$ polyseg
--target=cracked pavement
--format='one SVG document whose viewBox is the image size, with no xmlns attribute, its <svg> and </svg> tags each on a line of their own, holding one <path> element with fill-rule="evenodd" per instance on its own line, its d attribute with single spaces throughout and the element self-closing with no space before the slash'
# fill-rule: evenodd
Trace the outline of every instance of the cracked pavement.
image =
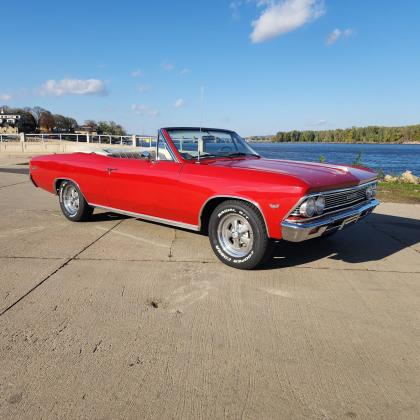
<svg viewBox="0 0 420 420">
<path fill-rule="evenodd" d="M 62 217 L 56 197 L 33 187 L 21 169 L 10 165 L 0 170 L 0 419 L 67 418 L 277 418 L 346 419 L 351 418 L 420 419 L 420 206 L 384 203 L 367 219 L 327 239 L 298 244 L 278 243 L 272 261 L 258 271 L 243 272 L 225 266 L 216 259 L 204 235 L 97 211 L 90 223 L 71 223 Z"/>
</svg>

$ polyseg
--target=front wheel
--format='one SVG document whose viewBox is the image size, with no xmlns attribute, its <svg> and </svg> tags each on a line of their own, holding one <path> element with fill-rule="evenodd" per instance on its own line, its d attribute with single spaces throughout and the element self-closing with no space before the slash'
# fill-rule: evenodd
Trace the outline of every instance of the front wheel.
<svg viewBox="0 0 420 420">
<path fill-rule="evenodd" d="M 87 220 L 91 216 L 93 212 L 93 208 L 89 206 L 80 190 L 76 184 L 71 181 L 63 181 L 60 186 L 59 192 L 59 196 L 60 206 L 63 213 L 66 218 L 72 221 L 77 222 Z"/>
<path fill-rule="evenodd" d="M 212 248 L 216 255 L 221 261 L 230 266 L 241 269 L 253 269 L 264 261 L 269 254 L 271 243 L 268 237 L 263 217 L 257 208 L 249 203 L 237 200 L 229 200 L 218 205 L 211 215 L 209 223 L 209 237 Z"/>
</svg>

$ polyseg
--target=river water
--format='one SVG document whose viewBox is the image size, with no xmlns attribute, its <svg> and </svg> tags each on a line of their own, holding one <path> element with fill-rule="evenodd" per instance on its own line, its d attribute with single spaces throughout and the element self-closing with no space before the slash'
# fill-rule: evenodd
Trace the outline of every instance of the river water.
<svg viewBox="0 0 420 420">
<path fill-rule="evenodd" d="M 356 159 L 358 154 L 361 153 L 361 161 L 363 165 L 371 168 L 377 170 L 381 169 L 385 174 L 393 174 L 398 175 L 407 170 L 412 171 L 416 176 L 420 176 L 420 145 L 380 144 L 337 144 L 315 143 L 251 143 L 251 146 L 260 154 L 265 157 L 282 159 L 319 162 L 321 154 L 325 158 L 325 162 L 337 164 L 352 164 Z"/>
</svg>

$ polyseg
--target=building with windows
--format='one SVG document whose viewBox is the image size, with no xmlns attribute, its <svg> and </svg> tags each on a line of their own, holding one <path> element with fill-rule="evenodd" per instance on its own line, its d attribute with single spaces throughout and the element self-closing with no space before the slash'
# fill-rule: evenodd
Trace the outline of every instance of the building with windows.
<svg viewBox="0 0 420 420">
<path fill-rule="evenodd" d="M 19 124 L 19 120 L 21 119 L 21 115 L 14 113 L 10 113 L 4 110 L 4 108 L 0 108 L 0 133 L 3 134 L 14 134 L 19 132 L 18 126 Z"/>
</svg>

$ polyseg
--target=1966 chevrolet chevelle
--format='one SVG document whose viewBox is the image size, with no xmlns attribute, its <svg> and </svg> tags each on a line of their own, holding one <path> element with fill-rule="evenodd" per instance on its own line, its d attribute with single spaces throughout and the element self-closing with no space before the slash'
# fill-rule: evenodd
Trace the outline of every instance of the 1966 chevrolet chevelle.
<svg viewBox="0 0 420 420">
<path fill-rule="evenodd" d="M 221 261 L 236 268 L 251 269 L 262 263 L 269 253 L 273 241 L 281 239 L 296 242 L 331 234 L 369 214 L 379 203 L 376 199 L 376 174 L 372 171 L 356 167 L 261 158 L 235 131 L 207 128 L 182 128 L 160 128 L 155 147 L 120 150 L 111 148 L 79 153 L 49 155 L 33 158 L 30 164 L 30 178 L 36 186 L 58 195 L 62 212 L 71 221 L 87 220 L 95 207 L 177 227 L 208 233 L 213 250 Z"/>
</svg>

